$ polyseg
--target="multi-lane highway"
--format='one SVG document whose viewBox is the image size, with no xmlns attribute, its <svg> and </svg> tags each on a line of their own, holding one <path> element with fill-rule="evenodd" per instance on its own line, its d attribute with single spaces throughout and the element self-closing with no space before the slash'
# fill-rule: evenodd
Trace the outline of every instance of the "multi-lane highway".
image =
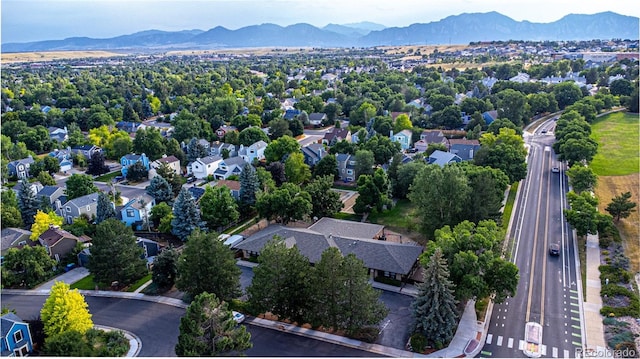
<svg viewBox="0 0 640 359">
<path fill-rule="evenodd" d="M 543 329 L 540 353 L 542 357 L 566 358 L 575 356 L 576 349 L 582 347 L 584 332 L 582 326 L 581 299 L 575 239 L 563 216 L 562 210 L 566 207 L 567 180 L 564 173 L 565 167 L 557 158 L 551 147 L 554 141 L 553 131 L 555 122 L 551 119 L 537 128 L 534 133 L 525 133 L 525 142 L 529 150 L 527 179 L 521 181 L 505 255 L 519 267 L 520 279 L 515 297 L 509 298 L 503 303 L 494 305 L 487 338 L 479 357 L 501 358 L 506 357 L 524 357 L 525 323 L 530 322 L 540 323 Z M 552 244 L 559 244 L 559 255 L 551 255 L 548 248 Z"/>
</svg>

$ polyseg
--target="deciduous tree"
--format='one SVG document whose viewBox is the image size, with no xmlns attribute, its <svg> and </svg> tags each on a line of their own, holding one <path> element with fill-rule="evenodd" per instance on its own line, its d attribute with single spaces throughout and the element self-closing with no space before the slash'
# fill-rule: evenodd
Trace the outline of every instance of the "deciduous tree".
<svg viewBox="0 0 640 359">
<path fill-rule="evenodd" d="M 31 232 L 30 239 L 34 241 L 38 241 L 39 236 L 47 230 L 52 226 L 61 226 L 63 222 L 63 218 L 59 216 L 53 212 L 46 213 L 38 210 L 34 218 L 34 222 L 31 227 Z"/>
<path fill-rule="evenodd" d="M 566 174 L 569 178 L 569 182 L 574 192 L 578 194 L 585 191 L 591 191 L 595 186 L 597 182 L 597 176 L 593 172 L 593 170 L 589 167 L 578 164 L 569 168 L 566 172 Z"/>
<path fill-rule="evenodd" d="M 207 226 L 210 230 L 215 231 L 220 228 L 225 227 L 238 220 L 239 216 L 238 207 L 229 190 L 226 186 L 220 186 L 212 187 L 208 185 L 205 188 L 205 192 L 201 198 L 199 203 L 201 211 L 201 218 L 205 221 Z"/>
<path fill-rule="evenodd" d="M 90 175 L 99 176 L 109 172 L 109 167 L 105 163 L 104 154 L 100 151 L 93 153 L 89 161 L 86 173 Z"/>
<path fill-rule="evenodd" d="M 328 154 L 318 162 L 313 169 L 313 176 L 317 178 L 318 177 L 326 176 L 328 175 L 332 177 L 332 181 L 337 179 L 339 175 L 337 165 L 337 161 L 335 155 L 331 154 Z"/>
<path fill-rule="evenodd" d="M 312 210 L 311 216 L 317 218 L 330 217 L 341 210 L 343 206 L 339 193 L 331 190 L 333 184 L 333 180 L 332 176 L 324 176 L 322 177 L 317 177 L 306 186 L 305 189 L 309 194 L 311 196 Z"/>
<path fill-rule="evenodd" d="M 72 174 L 67 181 L 66 184 L 65 194 L 66 194 L 68 200 L 74 199 L 83 196 L 100 191 L 94 184 L 91 176 L 84 174 Z"/>
<path fill-rule="evenodd" d="M 308 192 L 301 190 L 299 186 L 292 183 L 286 182 L 279 188 L 267 193 L 263 193 L 258 196 L 256 203 L 256 209 L 261 216 L 270 220 L 275 220 L 280 223 L 286 224 L 293 220 L 301 220 L 308 217 L 312 210 L 311 197 Z"/>
<path fill-rule="evenodd" d="M 2 282 L 4 286 L 19 286 L 29 289 L 49 278 L 53 275 L 53 269 L 56 264 L 55 260 L 49 257 L 46 249 L 41 246 L 26 246 L 20 249 L 10 248 L 4 255 L 2 270 Z"/>
<path fill-rule="evenodd" d="M 310 169 L 308 165 L 304 162 L 304 155 L 300 152 L 294 152 L 289 155 L 285 162 L 285 173 L 287 178 L 289 182 L 299 185 L 305 183 L 310 179 L 311 175 Z"/>
<path fill-rule="evenodd" d="M 92 316 L 89 312 L 88 305 L 85 301 L 83 295 L 76 289 L 71 290 L 68 284 L 58 280 L 52 287 L 50 293 L 41 310 L 40 315 L 44 325 L 44 331 L 46 335 L 50 336 L 70 331 L 76 331 L 82 334 L 93 327 Z"/>
</svg>

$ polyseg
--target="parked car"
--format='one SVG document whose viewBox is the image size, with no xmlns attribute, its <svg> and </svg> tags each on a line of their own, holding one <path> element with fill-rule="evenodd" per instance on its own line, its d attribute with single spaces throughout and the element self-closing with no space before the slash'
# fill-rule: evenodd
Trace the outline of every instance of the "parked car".
<svg viewBox="0 0 640 359">
<path fill-rule="evenodd" d="M 195 177 L 189 177 L 186 182 L 188 183 L 192 183 L 196 182 L 197 178 Z"/>
<path fill-rule="evenodd" d="M 559 173 L 560 171 L 558 167 L 553 167 L 552 170 L 553 173 Z"/>
<path fill-rule="evenodd" d="M 234 321 L 239 324 L 243 322 L 245 320 L 245 316 L 241 313 L 234 311 L 232 311 Z"/>
<path fill-rule="evenodd" d="M 558 256 L 560 251 L 560 246 L 556 243 L 551 243 L 549 246 L 549 254 L 553 256 Z"/>
</svg>

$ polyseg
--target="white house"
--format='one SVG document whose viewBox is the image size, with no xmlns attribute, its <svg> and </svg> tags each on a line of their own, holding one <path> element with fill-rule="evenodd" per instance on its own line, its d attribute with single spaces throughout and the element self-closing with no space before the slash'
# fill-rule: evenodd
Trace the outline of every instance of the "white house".
<svg viewBox="0 0 640 359">
<path fill-rule="evenodd" d="M 214 174 L 220 164 L 223 160 L 221 156 L 207 156 L 202 158 L 198 158 L 193 162 L 188 165 L 188 172 L 198 179 L 202 179 Z"/>
<path fill-rule="evenodd" d="M 240 145 L 238 152 L 238 156 L 242 158 L 246 163 L 252 163 L 255 158 L 259 161 L 265 158 L 264 153 L 267 146 L 267 143 L 261 140 L 247 147 Z"/>
</svg>

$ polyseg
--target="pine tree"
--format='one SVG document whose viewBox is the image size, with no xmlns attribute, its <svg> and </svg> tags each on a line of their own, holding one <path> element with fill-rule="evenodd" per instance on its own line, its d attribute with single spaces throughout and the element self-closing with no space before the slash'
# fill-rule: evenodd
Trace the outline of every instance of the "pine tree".
<svg viewBox="0 0 640 359">
<path fill-rule="evenodd" d="M 175 351 L 178 356 L 239 356 L 246 350 L 251 348 L 251 334 L 247 332 L 244 325 L 237 326 L 226 302 L 221 302 L 214 294 L 202 293 L 188 306 L 185 314 L 181 319 L 178 341 L 175 347 Z"/>
<path fill-rule="evenodd" d="M 157 175 L 150 180 L 150 184 L 146 188 L 146 193 L 153 197 L 157 205 L 162 202 L 165 202 L 170 205 L 173 203 L 173 189 L 170 183 L 164 178 L 161 176 Z"/>
<path fill-rule="evenodd" d="M 157 286 L 160 291 L 171 288 L 175 283 L 179 269 L 177 268 L 179 255 L 176 249 L 170 248 L 162 251 L 154 260 L 152 271 L 152 277 L 153 283 Z"/>
<path fill-rule="evenodd" d="M 39 207 L 39 201 L 30 183 L 26 177 L 20 181 L 21 187 L 18 197 L 18 203 L 24 225 L 27 226 L 31 226 L 34 222 L 37 211 Z"/>
<path fill-rule="evenodd" d="M 158 175 L 165 179 L 172 187 L 173 197 L 177 196 L 182 188 L 183 181 L 179 175 L 170 167 L 166 163 L 162 163 L 156 170 Z"/>
<path fill-rule="evenodd" d="M 105 173 L 109 173 L 109 167 L 105 163 L 105 159 L 104 155 L 101 151 L 99 152 L 95 152 L 91 157 L 88 163 L 88 167 L 86 173 L 92 175 L 99 176 Z"/>
<path fill-rule="evenodd" d="M 112 203 L 109 198 L 108 195 L 101 191 L 98 195 L 96 211 L 96 218 L 95 222 L 98 224 L 110 218 L 116 218 L 116 213 Z"/>
<path fill-rule="evenodd" d="M 178 264 L 178 277 L 176 283 L 178 289 L 187 293 L 194 297 L 204 292 L 211 293 L 224 300 L 231 300 L 241 294 L 240 287 L 240 270 L 237 266 L 232 251 L 220 241 L 215 233 L 206 233 L 196 230 L 189 236 Z"/>
<path fill-rule="evenodd" d="M 192 195 L 186 188 L 182 188 L 176 199 L 173 209 L 173 217 L 171 223 L 172 229 L 172 233 L 184 241 L 194 230 L 203 226 L 203 222 L 201 220 L 200 213 L 196 203 Z"/>
<path fill-rule="evenodd" d="M 411 306 L 413 321 L 411 332 L 422 334 L 430 345 L 437 347 L 441 347 L 449 342 L 455 333 L 457 325 L 457 319 L 456 302 L 453 291 L 453 285 L 449 280 L 449 273 L 446 261 L 443 257 L 441 249 L 437 248 L 432 256 L 425 270 L 424 282 L 419 287 L 419 294 Z"/>
<path fill-rule="evenodd" d="M 94 276 L 94 282 L 109 286 L 112 282 L 116 281 L 125 286 L 134 282 L 142 277 L 147 273 L 145 260 L 141 258 L 143 254 L 143 249 L 137 245 L 136 240 L 131 228 L 116 219 L 107 219 L 96 226 L 96 232 L 92 239 L 91 258 L 87 265 L 88 269 Z"/>
<path fill-rule="evenodd" d="M 322 254 L 320 261 L 315 263 L 311 283 L 312 291 L 311 306 L 311 321 L 315 326 L 320 325 L 329 328 L 333 328 L 337 329 L 342 327 L 342 322 L 341 318 L 343 311 L 342 307 L 345 289 L 344 285 L 345 281 L 345 275 L 342 271 L 343 256 L 336 247 L 328 247 Z"/>
<path fill-rule="evenodd" d="M 634 212 L 637 205 L 636 203 L 630 200 L 632 196 L 631 192 L 627 192 L 614 197 L 605 209 L 608 212 L 614 217 L 616 222 L 619 222 L 621 218 L 626 218 L 630 216 L 632 212 Z"/>
<path fill-rule="evenodd" d="M 188 162 L 192 162 L 196 160 L 198 158 L 202 158 L 207 156 L 207 151 L 203 145 L 199 143 L 197 139 L 193 138 L 194 139 L 191 139 L 187 147 L 187 160 Z"/>
<path fill-rule="evenodd" d="M 253 206 L 256 201 L 256 195 L 260 188 L 260 182 L 257 173 L 255 169 L 252 165 L 247 163 L 244 166 L 239 178 L 240 184 L 239 199 L 240 203 L 244 206 Z"/>
<path fill-rule="evenodd" d="M 93 323 L 91 319 L 91 315 L 88 310 L 88 304 L 85 302 L 84 297 L 77 289 L 71 290 L 68 284 L 61 282 L 56 282 L 51 289 L 50 294 L 43 306 L 40 313 L 41 318 L 44 325 L 44 331 L 47 336 L 58 334 L 69 331 L 75 331 L 84 333 L 93 327 Z"/>
</svg>

